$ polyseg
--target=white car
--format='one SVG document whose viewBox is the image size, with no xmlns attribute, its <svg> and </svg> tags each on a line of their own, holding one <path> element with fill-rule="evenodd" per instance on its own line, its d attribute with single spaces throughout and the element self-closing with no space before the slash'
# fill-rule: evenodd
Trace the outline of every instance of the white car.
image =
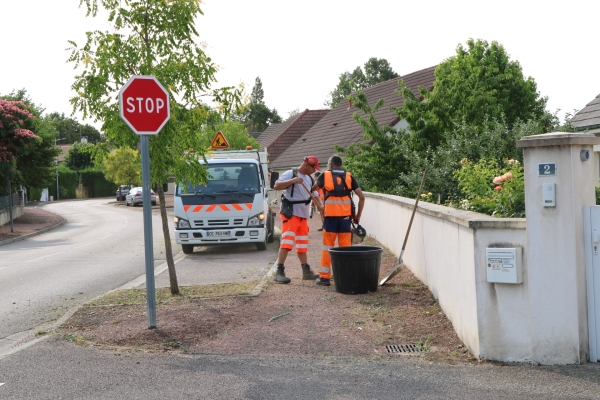
<svg viewBox="0 0 600 400">
<path fill-rule="evenodd" d="M 135 187 L 130 190 L 125 199 L 126 206 L 135 206 L 138 204 L 142 204 L 143 202 L 142 187 Z M 151 189 L 151 201 L 152 205 L 156 205 L 156 197 L 155 192 Z"/>
</svg>

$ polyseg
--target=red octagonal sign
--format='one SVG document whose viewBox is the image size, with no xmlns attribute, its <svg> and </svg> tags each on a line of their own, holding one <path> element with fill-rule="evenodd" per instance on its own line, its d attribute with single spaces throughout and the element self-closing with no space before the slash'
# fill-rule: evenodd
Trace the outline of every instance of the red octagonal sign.
<svg viewBox="0 0 600 400">
<path fill-rule="evenodd" d="M 151 76 L 133 76 L 123 87 L 119 93 L 119 102 L 120 116 L 135 133 L 139 135 L 150 135 L 157 134 L 168 121 L 170 117 L 169 97 L 168 93 L 155 77 Z"/>
</svg>

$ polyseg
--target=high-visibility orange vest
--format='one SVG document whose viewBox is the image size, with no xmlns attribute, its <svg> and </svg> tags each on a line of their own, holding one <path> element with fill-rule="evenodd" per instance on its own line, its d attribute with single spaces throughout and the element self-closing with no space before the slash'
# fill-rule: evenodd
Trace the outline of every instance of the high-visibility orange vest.
<svg viewBox="0 0 600 400">
<path fill-rule="evenodd" d="M 323 189 L 325 193 L 325 217 L 348 217 L 352 215 L 352 208 L 350 194 L 352 190 L 352 175 L 348 172 L 342 169 L 332 169 L 332 170 L 324 172 L 324 185 Z"/>
</svg>

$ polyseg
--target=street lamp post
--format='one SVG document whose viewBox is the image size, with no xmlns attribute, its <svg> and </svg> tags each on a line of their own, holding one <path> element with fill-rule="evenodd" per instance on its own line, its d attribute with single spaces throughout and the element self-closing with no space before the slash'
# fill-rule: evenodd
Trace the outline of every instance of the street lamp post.
<svg viewBox="0 0 600 400">
<path fill-rule="evenodd" d="M 58 166 L 58 156 L 56 159 L 56 191 L 57 189 L 56 196 L 56 200 L 59 200 L 59 185 Z M 56 147 L 56 142 L 61 140 L 65 140 L 67 138 L 63 138 L 59 139 L 55 138 L 55 145 Z M 61 151 L 62 153 L 62 150 Z"/>
</svg>

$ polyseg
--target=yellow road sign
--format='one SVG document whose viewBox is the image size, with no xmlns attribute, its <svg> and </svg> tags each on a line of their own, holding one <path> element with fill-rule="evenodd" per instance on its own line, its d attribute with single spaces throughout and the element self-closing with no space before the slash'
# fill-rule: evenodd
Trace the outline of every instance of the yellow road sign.
<svg viewBox="0 0 600 400">
<path fill-rule="evenodd" d="M 229 144 L 226 139 L 222 133 L 222 132 L 218 131 L 215 136 L 211 144 L 211 147 L 215 149 L 225 149 L 229 148 Z"/>
</svg>

